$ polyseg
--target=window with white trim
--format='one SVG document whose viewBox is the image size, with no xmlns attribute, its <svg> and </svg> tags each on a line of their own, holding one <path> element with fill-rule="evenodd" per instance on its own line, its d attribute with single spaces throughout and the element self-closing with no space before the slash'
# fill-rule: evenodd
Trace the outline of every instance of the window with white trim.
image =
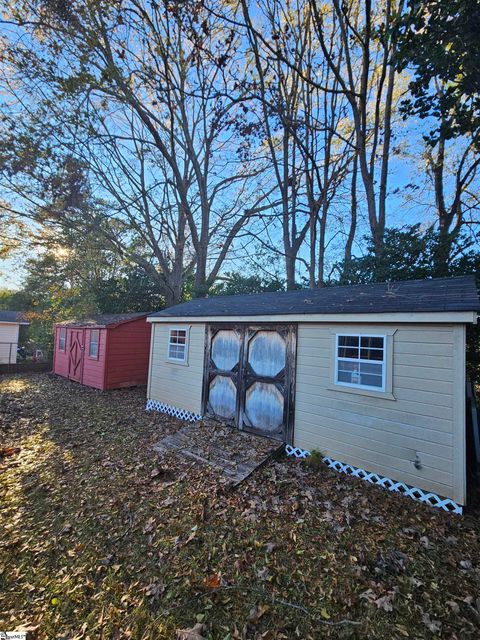
<svg viewBox="0 0 480 640">
<path fill-rule="evenodd" d="M 335 372 L 335 384 L 352 387 L 381 391 L 385 391 L 386 375 L 386 336 L 382 335 L 358 334 L 336 334 Z"/>
<path fill-rule="evenodd" d="M 90 330 L 89 353 L 89 357 L 96 359 L 98 359 L 99 337 L 99 330 Z"/>
<path fill-rule="evenodd" d="M 64 327 L 59 329 L 59 340 L 58 347 L 60 351 L 65 351 L 66 349 L 66 328 Z"/>
<path fill-rule="evenodd" d="M 175 362 L 184 363 L 187 361 L 188 340 L 188 333 L 187 329 L 175 328 L 171 328 L 169 332 L 168 355 L 168 359 Z"/>
</svg>

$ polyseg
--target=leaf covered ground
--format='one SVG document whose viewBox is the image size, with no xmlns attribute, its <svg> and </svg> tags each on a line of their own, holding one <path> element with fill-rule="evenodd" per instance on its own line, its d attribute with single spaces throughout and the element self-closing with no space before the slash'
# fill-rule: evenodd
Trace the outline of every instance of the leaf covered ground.
<svg viewBox="0 0 480 640">
<path fill-rule="evenodd" d="M 0 630 L 31 629 L 33 637 L 61 639 L 212 639 L 369 638 L 480 638 L 480 525 L 476 512 L 460 517 L 433 510 L 360 481 L 284 458 L 265 466 L 234 491 L 215 470 L 173 454 L 160 458 L 151 445 L 185 425 L 181 421 L 144 411 L 144 388 L 103 393 L 46 374 L 0 377 L 0 571 Z"/>
</svg>

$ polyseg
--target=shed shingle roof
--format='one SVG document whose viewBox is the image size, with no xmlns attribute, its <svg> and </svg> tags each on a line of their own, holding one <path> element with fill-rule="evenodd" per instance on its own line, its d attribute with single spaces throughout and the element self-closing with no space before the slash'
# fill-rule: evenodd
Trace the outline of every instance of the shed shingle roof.
<svg viewBox="0 0 480 640">
<path fill-rule="evenodd" d="M 104 327 L 115 326 L 139 318 L 149 316 L 148 312 L 139 312 L 135 313 L 107 314 L 93 315 L 87 318 L 75 319 L 64 321 L 56 324 L 63 326 L 92 327 L 93 326 Z"/>
<path fill-rule="evenodd" d="M 480 305 L 474 275 L 424 280 L 413 280 L 390 283 L 377 283 L 361 285 L 335 286 L 314 289 L 214 297 L 191 300 L 157 312 L 151 317 L 167 317 L 256 316 L 279 315 L 379 313 L 418 312 L 480 311 Z"/>
<path fill-rule="evenodd" d="M 20 323 L 24 324 L 28 324 L 28 321 L 24 317 L 24 313 L 19 311 L 6 311 L 0 310 L 0 322 Z"/>
</svg>

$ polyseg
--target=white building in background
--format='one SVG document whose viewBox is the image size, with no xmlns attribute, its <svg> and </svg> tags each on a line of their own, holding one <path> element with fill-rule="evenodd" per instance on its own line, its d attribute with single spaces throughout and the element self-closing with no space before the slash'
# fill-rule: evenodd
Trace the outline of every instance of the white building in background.
<svg viewBox="0 0 480 640">
<path fill-rule="evenodd" d="M 23 318 L 23 313 L 16 311 L 4 311 L 0 310 L 0 364 L 15 364 L 17 360 L 17 352 L 19 336 L 19 331 L 20 325 L 26 325 L 30 324 Z"/>
</svg>

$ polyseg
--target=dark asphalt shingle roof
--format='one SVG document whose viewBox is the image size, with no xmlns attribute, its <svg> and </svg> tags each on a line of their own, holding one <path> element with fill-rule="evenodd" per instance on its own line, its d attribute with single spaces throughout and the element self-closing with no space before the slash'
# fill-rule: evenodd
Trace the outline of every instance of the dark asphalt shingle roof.
<svg viewBox="0 0 480 640">
<path fill-rule="evenodd" d="M 114 326 L 139 318 L 149 316 L 148 312 L 139 312 L 135 313 L 105 314 L 97 315 L 93 315 L 87 318 L 73 319 L 57 323 L 58 325 L 65 326 L 90 327 L 95 326 L 105 327 Z"/>
<path fill-rule="evenodd" d="M 359 285 L 337 286 L 285 292 L 269 292 L 257 294 L 246 294 L 195 299 L 160 311 L 150 316 L 165 317 L 248 316 L 316 314 L 339 314 L 416 312 L 480 311 L 480 305 L 474 275 L 445 278 Z"/>
<path fill-rule="evenodd" d="M 23 312 L 17 311 L 6 311 L 0 310 L 0 322 L 24 323 L 28 324 L 28 322 L 23 316 Z"/>
</svg>

